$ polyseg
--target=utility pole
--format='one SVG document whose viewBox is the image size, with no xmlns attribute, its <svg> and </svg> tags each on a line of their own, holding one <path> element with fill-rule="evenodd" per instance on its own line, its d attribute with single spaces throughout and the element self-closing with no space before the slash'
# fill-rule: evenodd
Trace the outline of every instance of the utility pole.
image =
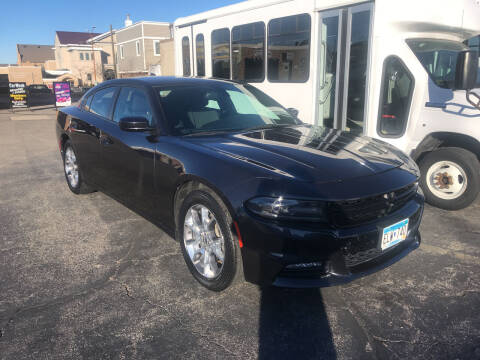
<svg viewBox="0 0 480 360">
<path fill-rule="evenodd" d="M 97 82 L 96 73 L 96 66 L 95 62 L 94 47 L 94 43 L 92 39 L 91 44 L 91 48 L 92 50 L 91 55 L 93 63 L 94 82 L 93 86 L 94 84 L 95 86 Z M 93 30 L 97 27 L 93 26 L 91 32 L 92 35 L 93 31 Z"/>
<path fill-rule="evenodd" d="M 117 66 L 115 50 L 114 45 L 113 31 L 111 23 L 110 26 L 110 30 L 111 42 L 112 52 L 114 68 L 115 79 L 117 79 L 118 78 L 117 73 Z"/>
</svg>

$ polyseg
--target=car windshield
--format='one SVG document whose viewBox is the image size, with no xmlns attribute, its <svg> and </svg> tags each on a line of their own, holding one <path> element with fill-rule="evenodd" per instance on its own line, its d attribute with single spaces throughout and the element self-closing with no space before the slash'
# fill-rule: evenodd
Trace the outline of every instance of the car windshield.
<svg viewBox="0 0 480 360">
<path fill-rule="evenodd" d="M 446 40 L 428 39 L 411 39 L 406 41 L 424 67 L 432 80 L 436 85 L 443 88 L 454 89 L 457 58 L 459 52 L 470 49 L 466 45 L 460 42 Z"/>
<path fill-rule="evenodd" d="M 178 136 L 196 134 L 205 134 L 215 132 L 229 132 L 294 125 L 301 123 L 284 108 L 274 100 L 253 86 L 228 83 L 206 83 L 204 84 L 167 86 L 157 88 L 161 104 L 173 134 Z"/>
</svg>

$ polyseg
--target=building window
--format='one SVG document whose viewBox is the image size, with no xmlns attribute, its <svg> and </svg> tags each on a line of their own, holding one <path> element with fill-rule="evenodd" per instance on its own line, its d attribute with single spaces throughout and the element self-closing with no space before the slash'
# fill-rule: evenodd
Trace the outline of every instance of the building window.
<svg viewBox="0 0 480 360">
<path fill-rule="evenodd" d="M 205 52 L 204 39 L 204 35 L 199 33 L 196 37 L 196 56 L 197 72 L 197 76 L 205 76 Z"/>
<path fill-rule="evenodd" d="M 413 77 L 401 60 L 395 56 L 390 56 L 385 61 L 384 66 L 381 97 L 378 126 L 378 134 L 384 137 L 398 137 L 402 136 L 406 128 L 414 86 L 414 81 Z"/>
<path fill-rule="evenodd" d="M 271 20 L 268 25 L 268 79 L 273 82 L 305 82 L 309 79 L 310 57 L 311 19 L 309 14 L 302 14 Z"/>
<path fill-rule="evenodd" d="M 139 56 L 140 56 L 140 42 L 138 41 L 136 41 L 136 55 Z"/>
<path fill-rule="evenodd" d="M 124 53 L 124 46 L 122 45 L 120 45 L 120 55 L 121 59 L 124 59 L 125 55 L 124 57 L 125 54 Z"/>
<path fill-rule="evenodd" d="M 212 76 L 218 78 L 223 78 L 230 79 L 230 32 L 228 28 L 225 28 L 212 31 L 211 38 L 212 46 L 211 44 L 212 54 Z"/>
<path fill-rule="evenodd" d="M 182 49 L 183 69 L 183 76 L 189 76 L 191 75 L 190 64 L 190 49 L 189 38 L 185 36 L 185 37 L 182 38 Z"/>
<path fill-rule="evenodd" d="M 90 60 L 90 54 L 89 53 L 85 53 L 85 60 L 88 60 L 86 61 Z"/>
<path fill-rule="evenodd" d="M 154 52 L 154 56 L 160 56 L 160 40 L 153 40 L 153 46 Z"/>
<path fill-rule="evenodd" d="M 84 60 L 84 54 L 82 53 L 78 54 L 80 55 L 80 60 Z"/>
<path fill-rule="evenodd" d="M 90 81 L 92 80 L 92 76 L 89 72 L 87 75 L 87 80 Z"/>
<path fill-rule="evenodd" d="M 258 22 L 240 26 L 236 26 L 232 30 L 232 75 L 234 80 L 245 80 L 253 82 L 262 82 L 265 77 L 265 64 L 264 60 L 265 46 L 265 26 L 263 22 Z"/>
</svg>

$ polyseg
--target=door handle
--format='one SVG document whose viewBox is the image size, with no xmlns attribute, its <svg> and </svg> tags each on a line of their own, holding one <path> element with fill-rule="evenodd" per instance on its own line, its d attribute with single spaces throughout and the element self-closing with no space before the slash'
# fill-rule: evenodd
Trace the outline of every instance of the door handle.
<svg viewBox="0 0 480 360">
<path fill-rule="evenodd" d="M 111 138 L 105 135 L 101 135 L 100 138 L 100 143 L 103 145 L 109 145 L 113 144 L 113 142 Z"/>
</svg>

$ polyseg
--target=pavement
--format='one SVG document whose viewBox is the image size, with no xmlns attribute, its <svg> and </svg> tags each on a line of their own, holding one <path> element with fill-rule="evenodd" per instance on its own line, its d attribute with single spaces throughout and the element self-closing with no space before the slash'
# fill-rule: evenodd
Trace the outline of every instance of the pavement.
<svg viewBox="0 0 480 360">
<path fill-rule="evenodd" d="M 262 288 L 246 283 L 236 285 L 221 293 L 213 293 L 201 287 L 188 272 L 177 243 L 160 229 L 102 193 L 77 196 L 71 193 L 66 185 L 54 130 L 55 109 L 11 113 L 0 109 L 0 359 L 149 359 L 153 358 L 246 359 L 309 358 L 324 359 L 480 359 L 480 201 L 462 211 L 448 212 L 427 206 L 421 228 L 423 242 L 419 249 L 387 269 L 343 286 L 309 290 Z"/>
</svg>

